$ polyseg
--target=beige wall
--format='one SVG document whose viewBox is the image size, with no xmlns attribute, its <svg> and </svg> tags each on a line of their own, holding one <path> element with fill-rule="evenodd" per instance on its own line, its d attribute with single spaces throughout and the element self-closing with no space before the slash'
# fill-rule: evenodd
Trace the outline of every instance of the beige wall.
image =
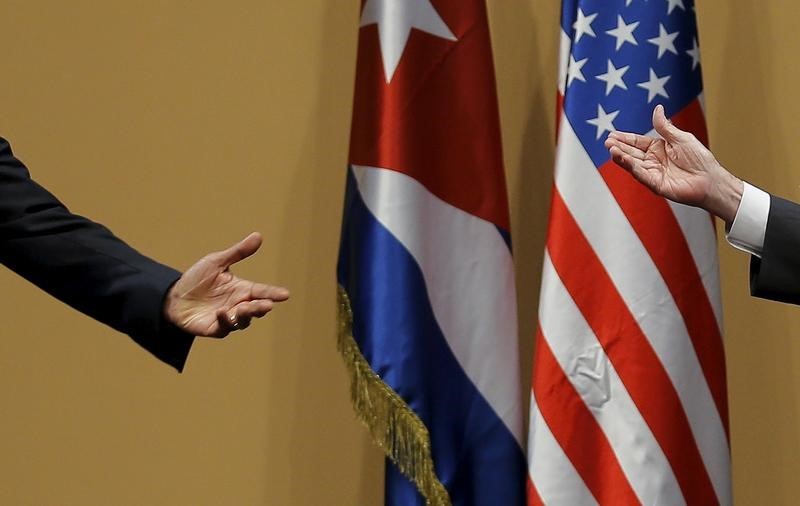
<svg viewBox="0 0 800 506">
<path fill-rule="evenodd" d="M 60 305 L 8 272 L 0 270 L 0 504 L 120 505 L 215 504 L 379 504 L 383 462 L 351 415 L 344 372 L 334 348 L 334 272 L 347 147 L 356 37 L 357 1 L 336 0 L 273 1 L 237 0 L 225 2 L 142 0 L 131 2 L 2 0 L 0 40 L 0 135 L 7 136 L 38 178 L 77 211 L 101 220 L 142 250 L 178 267 L 187 267 L 199 254 L 225 246 L 255 229 L 267 237 L 264 251 L 238 269 L 241 274 L 288 285 L 294 298 L 249 331 L 222 342 L 199 341 L 182 377 L 156 362 L 125 338 Z M 790 1 L 706 0 L 698 5 L 712 145 L 722 160 L 751 181 L 800 200 L 800 163 L 791 157 L 800 106 L 792 93 L 800 81 L 796 55 L 800 34 L 792 24 L 800 9 Z M 792 504 L 800 491 L 800 331 L 799 309 L 749 298 L 746 285 L 746 256 L 721 247 L 732 420 L 735 493 L 739 504 Z M 558 0 L 495 0 L 490 6 L 517 257 L 525 373 L 527 379 L 551 176 Z"/>
</svg>

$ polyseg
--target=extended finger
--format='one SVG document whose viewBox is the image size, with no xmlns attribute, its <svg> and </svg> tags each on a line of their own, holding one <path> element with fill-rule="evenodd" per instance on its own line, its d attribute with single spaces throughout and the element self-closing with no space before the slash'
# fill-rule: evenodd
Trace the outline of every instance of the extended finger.
<svg viewBox="0 0 800 506">
<path fill-rule="evenodd" d="M 630 173 L 636 179 L 655 192 L 655 183 L 652 175 L 648 169 L 645 162 L 635 159 L 619 150 L 620 149 L 615 146 L 610 149 L 613 160 L 621 167 Z"/>
<path fill-rule="evenodd" d="M 253 316 L 252 311 L 245 306 L 248 303 L 241 303 L 227 310 L 221 309 L 217 312 L 217 319 L 220 330 L 217 337 L 224 337 L 233 331 L 246 329 L 249 325 Z M 270 301 L 264 301 L 270 304 Z"/>
<path fill-rule="evenodd" d="M 212 253 L 207 256 L 222 268 L 227 268 L 236 263 L 254 254 L 260 247 L 263 241 L 261 234 L 257 232 L 253 232 L 241 241 L 225 250 Z"/>
<path fill-rule="evenodd" d="M 615 139 L 608 139 L 606 142 L 606 147 L 610 149 L 612 147 L 616 147 L 624 153 L 634 158 L 642 160 L 645 158 L 646 154 L 645 152 L 633 145 L 622 142 Z"/>
<path fill-rule="evenodd" d="M 662 136 L 666 140 L 672 142 L 683 141 L 687 139 L 688 133 L 676 127 L 666 116 L 664 108 L 662 105 L 657 105 L 653 113 L 653 125 L 657 133 Z"/>
<path fill-rule="evenodd" d="M 647 150 L 650 145 L 654 140 L 650 137 L 629 132 L 614 131 L 609 134 L 609 139 L 615 140 L 621 143 L 626 144 L 641 150 Z"/>
<path fill-rule="evenodd" d="M 289 298 L 290 294 L 289 290 L 283 287 L 263 284 L 259 283 L 253 283 L 251 290 L 251 299 L 269 299 L 276 302 L 281 302 L 286 300 Z"/>
<path fill-rule="evenodd" d="M 629 172 L 633 172 L 636 168 L 637 160 L 623 152 L 620 148 L 616 146 L 612 146 L 609 151 L 614 162 L 621 167 Z"/>
<path fill-rule="evenodd" d="M 241 303 L 235 307 L 240 318 L 259 318 L 264 316 L 273 309 L 273 301 L 268 299 L 263 300 L 257 300 Z"/>
</svg>

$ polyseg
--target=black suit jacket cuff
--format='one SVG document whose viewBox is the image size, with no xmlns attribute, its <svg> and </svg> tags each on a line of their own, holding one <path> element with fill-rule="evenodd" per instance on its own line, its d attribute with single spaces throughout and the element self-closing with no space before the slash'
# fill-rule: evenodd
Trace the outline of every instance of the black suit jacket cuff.
<svg viewBox="0 0 800 506">
<path fill-rule="evenodd" d="M 761 258 L 751 256 L 750 273 L 750 282 L 751 294 L 755 296 L 778 301 L 796 304 L 800 304 L 800 206 L 779 197 L 771 196 L 770 210 Z"/>
<path fill-rule="evenodd" d="M 167 293 L 180 276 L 179 272 L 160 264 L 155 263 L 149 266 L 148 270 L 160 272 L 151 272 L 148 278 L 151 285 L 149 290 L 139 290 L 135 296 L 140 299 L 131 306 L 138 308 L 142 315 L 154 315 L 138 321 L 137 330 L 130 335 L 136 342 L 160 360 L 175 368 L 178 372 L 182 372 L 186 362 L 195 337 L 181 330 L 165 319 L 163 309 Z"/>
</svg>

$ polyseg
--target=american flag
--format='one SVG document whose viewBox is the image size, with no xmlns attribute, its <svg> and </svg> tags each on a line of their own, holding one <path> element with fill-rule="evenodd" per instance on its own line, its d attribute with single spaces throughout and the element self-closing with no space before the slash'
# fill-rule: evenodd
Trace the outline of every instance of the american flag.
<svg viewBox="0 0 800 506">
<path fill-rule="evenodd" d="M 543 269 L 532 393 L 529 442 L 529 504 L 731 504 L 727 400 L 715 229 L 709 214 L 656 197 L 611 162 L 603 143 L 611 129 L 652 134 L 651 116 L 655 105 L 662 103 L 674 123 L 706 142 L 701 71 L 693 0 L 564 0 L 562 7 L 557 154 L 549 229 Z"/>
<path fill-rule="evenodd" d="M 384 496 L 388 505 L 520 505 L 525 503 L 525 473 L 523 407 L 519 377 L 516 300 L 497 101 L 485 0 L 367 0 L 362 3 L 350 154 L 338 270 L 341 321 L 339 345 L 351 374 L 354 408 L 388 456 Z"/>
</svg>

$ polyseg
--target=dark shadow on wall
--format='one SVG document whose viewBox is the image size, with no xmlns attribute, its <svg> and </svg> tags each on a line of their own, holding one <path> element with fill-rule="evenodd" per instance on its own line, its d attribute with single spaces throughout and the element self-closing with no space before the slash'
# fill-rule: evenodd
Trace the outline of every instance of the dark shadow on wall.
<svg viewBox="0 0 800 506">
<path fill-rule="evenodd" d="M 536 332 L 539 289 L 552 182 L 555 147 L 555 99 L 557 91 L 558 9 L 556 2 L 519 0 L 503 7 L 495 5 L 491 10 L 493 26 L 499 28 L 492 31 L 493 46 L 497 70 L 507 172 L 511 173 L 509 180 L 517 290 L 522 390 L 525 416 L 527 425 L 534 338 Z"/>
</svg>

